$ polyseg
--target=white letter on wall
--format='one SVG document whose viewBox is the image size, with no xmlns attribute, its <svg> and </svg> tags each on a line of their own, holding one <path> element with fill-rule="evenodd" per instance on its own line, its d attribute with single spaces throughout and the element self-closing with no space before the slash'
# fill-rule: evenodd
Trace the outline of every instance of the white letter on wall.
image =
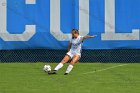
<svg viewBox="0 0 140 93">
<path fill-rule="evenodd" d="M 50 0 L 50 31 L 51 33 L 57 40 L 62 41 L 67 41 L 71 38 L 71 34 L 65 34 L 61 31 L 60 26 L 60 0 Z M 85 35 L 89 33 L 89 0 L 79 0 L 79 27 L 80 35 Z M 86 12 L 86 13 L 84 12 L 85 10 Z"/>
<path fill-rule="evenodd" d="M 89 0 L 79 0 L 79 27 L 80 35 L 82 35 L 83 36 L 88 34 L 89 32 Z"/>
<path fill-rule="evenodd" d="M 26 25 L 25 27 L 25 31 L 21 34 L 10 34 L 7 30 L 7 7 L 8 9 L 7 4 L 7 0 L 0 0 L 0 38 L 1 38 L 5 41 L 27 41 L 31 38 L 33 38 L 31 37 L 35 34 L 36 26 L 34 25 Z M 36 0 L 26 0 L 26 4 L 35 4 L 36 2 Z"/>
<path fill-rule="evenodd" d="M 115 33 L 115 0 L 105 0 L 105 32 L 106 33 L 102 34 L 101 38 L 102 36 L 102 40 L 139 40 L 139 29 L 134 29 L 133 28 L 132 33 Z"/>
</svg>

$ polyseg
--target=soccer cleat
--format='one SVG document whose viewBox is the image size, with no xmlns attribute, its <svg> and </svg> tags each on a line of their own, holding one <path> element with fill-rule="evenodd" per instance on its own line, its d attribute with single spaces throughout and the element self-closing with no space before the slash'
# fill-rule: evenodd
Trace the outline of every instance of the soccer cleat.
<svg viewBox="0 0 140 93">
<path fill-rule="evenodd" d="M 64 73 L 64 75 L 68 75 L 68 73 Z"/>
<path fill-rule="evenodd" d="M 58 71 L 54 70 L 50 72 L 48 72 L 49 75 L 58 74 L 56 72 Z"/>
</svg>

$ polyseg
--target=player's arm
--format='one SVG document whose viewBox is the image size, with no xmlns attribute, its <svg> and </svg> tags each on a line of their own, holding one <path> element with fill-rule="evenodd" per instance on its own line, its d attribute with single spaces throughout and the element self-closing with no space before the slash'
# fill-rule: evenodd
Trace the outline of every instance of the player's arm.
<svg viewBox="0 0 140 93">
<path fill-rule="evenodd" d="M 70 42 L 69 41 L 68 47 L 68 51 L 70 51 L 72 43 Z"/>
<path fill-rule="evenodd" d="M 84 36 L 82 41 L 88 38 L 93 38 L 97 36 L 98 35 L 95 35 L 91 36 L 87 35 L 85 36 Z"/>
</svg>

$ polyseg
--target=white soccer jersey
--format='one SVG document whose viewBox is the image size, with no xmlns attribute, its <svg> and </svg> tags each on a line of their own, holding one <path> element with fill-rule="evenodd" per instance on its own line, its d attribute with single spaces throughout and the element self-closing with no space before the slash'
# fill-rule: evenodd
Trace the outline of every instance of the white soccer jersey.
<svg viewBox="0 0 140 93">
<path fill-rule="evenodd" d="M 78 53 L 81 53 L 83 41 L 81 40 L 83 40 L 83 36 L 80 36 L 80 35 L 76 38 L 71 39 L 71 41 L 70 41 L 72 44 L 71 49 L 69 50 L 74 51 Z"/>
<path fill-rule="evenodd" d="M 74 38 L 70 40 L 70 43 L 72 43 L 71 49 L 70 50 L 67 54 L 72 58 L 76 55 L 82 56 L 81 55 L 83 40 L 82 42 L 83 39 L 83 36 L 80 36 L 80 35 L 76 38 Z"/>
</svg>

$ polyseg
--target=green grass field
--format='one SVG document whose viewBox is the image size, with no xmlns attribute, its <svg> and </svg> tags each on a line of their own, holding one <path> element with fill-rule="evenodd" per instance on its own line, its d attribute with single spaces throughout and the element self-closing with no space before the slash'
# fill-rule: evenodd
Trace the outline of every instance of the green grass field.
<svg viewBox="0 0 140 93">
<path fill-rule="evenodd" d="M 45 64 L 46 63 L 0 63 L 0 93 L 140 93 L 140 64 L 127 64 L 125 65 L 124 63 L 120 64 L 112 63 L 80 63 L 76 64 L 72 72 L 68 75 L 67 76 L 63 75 L 65 71 L 68 64 L 65 64 L 63 68 L 59 70 L 59 71 L 57 75 L 49 75 L 42 70 L 42 69 Z M 53 63 L 47 63 L 49 64 L 54 68 L 57 64 Z"/>
</svg>

